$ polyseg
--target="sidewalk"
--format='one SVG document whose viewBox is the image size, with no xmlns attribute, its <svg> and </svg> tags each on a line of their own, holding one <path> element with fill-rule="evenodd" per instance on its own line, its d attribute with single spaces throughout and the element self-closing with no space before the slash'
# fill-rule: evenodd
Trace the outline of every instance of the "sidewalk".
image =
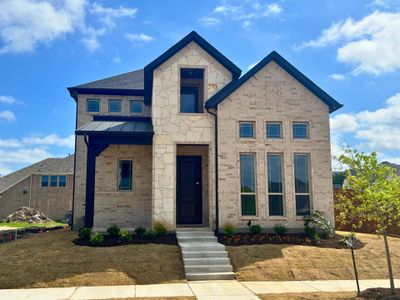
<svg viewBox="0 0 400 300">
<path fill-rule="evenodd" d="M 241 282 L 234 280 L 228 281 L 194 281 L 186 283 L 141 285 L 109 286 L 58 288 L 15 289 L 4 290 L 0 290 L 0 299 L 5 300 L 58 300 L 62 299 L 66 300 L 101 299 L 145 297 L 195 297 L 200 300 L 224 299 L 241 300 L 259 299 L 256 295 L 264 294 L 285 293 L 340 292 L 349 292 L 356 291 L 356 284 L 354 280 L 299 281 Z M 386 278 L 385 280 L 360 280 L 360 286 L 362 290 L 374 287 L 389 287 L 389 282 Z M 395 279 L 396 286 L 400 286 L 400 279 Z"/>
</svg>

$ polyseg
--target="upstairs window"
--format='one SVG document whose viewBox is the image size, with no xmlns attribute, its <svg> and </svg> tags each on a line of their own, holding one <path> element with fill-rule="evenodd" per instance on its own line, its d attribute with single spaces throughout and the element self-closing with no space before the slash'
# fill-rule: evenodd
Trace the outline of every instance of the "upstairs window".
<svg viewBox="0 0 400 300">
<path fill-rule="evenodd" d="M 281 139 L 282 137 L 282 124 L 279 122 L 267 122 L 266 125 L 266 137 L 269 139 Z"/>
<path fill-rule="evenodd" d="M 66 187 L 67 177 L 66 175 L 58 175 L 60 176 L 54 175 L 42 175 L 41 178 L 41 187 Z"/>
<path fill-rule="evenodd" d="M 120 191 L 128 191 L 132 190 L 132 160 L 120 160 L 119 163 L 119 181 L 118 185 Z"/>
<path fill-rule="evenodd" d="M 61 175 L 60 177 L 59 175 L 59 187 L 65 187 L 66 185 L 66 177 L 65 175 Z"/>
<path fill-rule="evenodd" d="M 180 113 L 203 113 L 203 107 L 204 74 L 204 69 L 185 69 L 180 69 Z"/>
<path fill-rule="evenodd" d="M 109 100 L 108 104 L 109 112 L 112 113 L 120 113 L 121 111 L 121 100 L 113 99 L 111 100 Z"/>
<path fill-rule="evenodd" d="M 87 99 L 87 112 L 99 112 L 100 110 L 100 100 L 98 99 Z"/>
<path fill-rule="evenodd" d="M 49 183 L 49 176 L 45 175 L 43 176 L 41 176 L 41 187 L 48 187 Z"/>
<path fill-rule="evenodd" d="M 130 103 L 130 112 L 133 113 L 142 113 L 143 111 L 143 102 L 138 100 L 131 100 Z"/>
<path fill-rule="evenodd" d="M 309 137 L 309 124 L 306 122 L 295 122 L 292 124 L 293 138 L 296 139 L 308 139 Z"/>
<path fill-rule="evenodd" d="M 58 183 L 58 176 L 57 176 L 53 175 L 55 176 L 50 176 L 50 186 L 53 187 L 57 187 Z"/>
<path fill-rule="evenodd" d="M 254 130 L 254 122 L 240 122 L 239 125 L 239 137 L 242 138 L 253 138 L 255 137 Z"/>
</svg>

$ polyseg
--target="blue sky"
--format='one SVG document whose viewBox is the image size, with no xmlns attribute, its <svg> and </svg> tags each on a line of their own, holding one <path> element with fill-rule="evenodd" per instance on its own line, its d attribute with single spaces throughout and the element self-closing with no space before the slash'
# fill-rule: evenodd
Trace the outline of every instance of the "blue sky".
<svg viewBox="0 0 400 300">
<path fill-rule="evenodd" d="M 0 117 L 0 171 L 2 175 L 50 156 L 64 156 L 74 151 L 75 103 L 68 93 L 66 87 L 142 68 L 189 32 L 195 30 L 241 68 L 244 72 L 270 52 L 276 50 L 328 93 L 345 106 L 331 116 L 332 147 L 334 155 L 340 153 L 340 147 L 347 144 L 364 151 L 377 151 L 380 159 L 400 163 L 400 1 L 382 0 L 361 1 L 355 0 L 320 1 L 303 0 L 291 1 L 204 1 L 170 0 L 114 1 L 62 0 L 0 0 Z"/>
</svg>

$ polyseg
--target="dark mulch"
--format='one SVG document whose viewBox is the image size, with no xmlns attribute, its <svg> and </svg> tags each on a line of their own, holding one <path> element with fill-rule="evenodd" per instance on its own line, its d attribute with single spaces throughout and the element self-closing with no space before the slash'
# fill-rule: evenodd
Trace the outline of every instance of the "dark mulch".
<svg viewBox="0 0 400 300">
<path fill-rule="evenodd" d="M 177 240 L 175 234 L 168 234 L 164 236 L 158 236 L 152 239 L 144 237 L 140 237 L 135 235 L 130 242 L 122 242 L 119 238 L 115 238 L 105 234 L 103 244 L 99 246 L 95 246 L 91 244 L 88 240 L 83 240 L 78 238 L 73 241 L 74 244 L 80 246 L 104 247 L 110 247 L 126 245 L 133 244 L 160 244 L 173 245 L 177 245 Z"/>
<path fill-rule="evenodd" d="M 399 300 L 400 298 L 400 289 L 395 289 L 396 293 L 395 295 L 392 295 L 391 290 L 386 288 L 371 288 L 361 292 L 361 295 L 362 299 L 367 299 L 386 300 Z"/>
<path fill-rule="evenodd" d="M 304 233 L 300 233 L 286 234 L 282 236 L 279 236 L 273 233 L 262 233 L 258 234 L 244 233 L 235 233 L 233 237 L 228 237 L 223 234 L 218 234 L 218 241 L 223 244 L 229 246 L 255 245 L 270 244 L 292 244 L 296 245 L 317 246 L 323 248 L 328 248 L 343 249 L 348 247 L 341 241 L 344 237 L 343 235 L 336 234 L 332 237 L 328 239 L 322 240 L 320 245 L 315 245 L 311 239 Z M 357 239 L 354 249 L 359 249 L 364 247 L 364 243 L 358 240 Z"/>
</svg>

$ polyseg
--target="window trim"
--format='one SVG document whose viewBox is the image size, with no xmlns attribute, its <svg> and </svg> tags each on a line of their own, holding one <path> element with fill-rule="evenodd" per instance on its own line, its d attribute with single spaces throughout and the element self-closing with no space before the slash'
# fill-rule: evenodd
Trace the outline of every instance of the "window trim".
<svg viewBox="0 0 400 300">
<path fill-rule="evenodd" d="M 117 192 L 122 192 L 124 193 L 129 192 L 133 192 L 134 190 L 134 159 L 132 158 L 119 158 L 117 164 Z M 120 172 L 120 162 L 123 161 L 130 161 L 131 163 L 131 188 L 126 190 L 124 190 L 120 189 L 120 183 L 121 179 Z"/>
<path fill-rule="evenodd" d="M 121 114 L 123 109 L 122 103 L 122 99 L 108 99 L 108 113 L 113 114 Z M 116 112 L 114 112 L 110 111 L 110 103 L 114 101 L 115 103 L 117 100 L 120 104 L 120 111 Z"/>
<path fill-rule="evenodd" d="M 252 140 L 256 139 L 256 121 L 238 121 L 238 139 L 241 140 Z M 251 124 L 253 128 L 253 136 L 249 137 L 241 137 L 240 132 L 240 126 L 245 124 Z"/>
<path fill-rule="evenodd" d="M 139 114 L 143 114 L 144 108 L 144 104 L 143 100 L 142 100 L 133 99 L 129 101 L 129 113 L 131 114 L 135 114 L 135 115 Z M 132 103 L 136 102 L 134 103 L 140 103 L 141 109 L 141 111 L 139 112 L 133 112 L 132 109 Z"/>
<path fill-rule="evenodd" d="M 297 141 L 301 141 L 310 140 L 311 133 L 310 132 L 310 127 L 311 129 L 310 122 L 308 121 L 292 121 L 291 135 L 292 139 L 293 140 Z M 297 124 L 306 124 L 307 136 L 304 138 L 295 137 L 294 134 L 294 125 Z"/>
<path fill-rule="evenodd" d="M 101 99 L 95 98 L 86 98 L 86 112 L 90 114 L 96 114 L 101 112 Z M 98 102 L 99 110 L 97 111 L 89 111 L 89 103 L 90 101 L 94 101 Z"/>
<path fill-rule="evenodd" d="M 239 169 L 238 167 L 239 173 L 239 199 L 240 215 L 241 219 L 254 219 L 258 218 L 258 214 L 257 187 L 257 153 L 255 152 L 239 152 Z M 244 192 L 244 194 L 241 190 L 242 185 L 241 176 L 241 164 L 240 160 L 241 156 L 245 156 L 243 155 L 249 155 L 253 156 L 253 165 L 254 187 L 254 192 L 248 193 Z M 242 200 L 242 195 L 254 195 L 254 201 L 255 211 L 254 215 L 244 215 L 243 213 Z"/>
<path fill-rule="evenodd" d="M 266 182 L 267 180 L 266 187 L 267 197 L 268 207 L 267 216 L 270 218 L 274 218 L 279 219 L 286 218 L 286 208 L 285 181 L 285 177 L 284 170 L 285 172 L 284 163 L 284 153 L 280 152 L 267 152 L 265 157 L 266 159 Z M 269 165 L 268 156 L 270 155 L 279 155 L 281 159 L 281 167 L 282 187 L 282 191 L 281 193 L 269 192 Z M 271 215 L 270 212 L 269 199 L 269 195 L 281 195 L 282 197 L 282 215 Z"/>
<path fill-rule="evenodd" d="M 311 155 L 310 153 L 298 152 L 294 152 L 293 155 L 293 183 L 294 191 L 293 189 L 294 195 L 294 212 L 296 219 L 303 219 L 305 215 L 298 215 L 297 212 L 297 202 L 296 197 L 297 195 L 302 196 L 300 195 L 305 195 L 309 196 L 309 212 L 310 214 L 313 210 L 312 187 L 312 180 L 311 159 Z M 295 157 L 297 155 L 304 155 L 308 157 L 308 188 L 309 192 L 307 193 L 297 193 L 296 190 L 296 186 Z"/>
<path fill-rule="evenodd" d="M 265 121 L 265 139 L 268 140 L 280 141 L 284 140 L 284 134 L 283 121 Z M 280 137 L 268 137 L 268 125 L 270 124 L 279 124 L 280 126 Z"/>
<path fill-rule="evenodd" d="M 178 103 L 177 107 L 178 111 L 178 114 L 189 115 L 197 115 L 206 113 L 205 107 L 206 87 L 206 66 L 202 67 L 198 66 L 179 66 L 178 71 L 179 84 L 178 87 Z M 181 90 L 182 86 L 187 87 L 198 87 L 197 101 L 197 105 L 198 111 L 196 112 L 181 112 Z M 197 69 L 203 71 L 203 77 L 200 81 L 200 79 L 181 78 L 181 71 L 187 69 Z"/>
</svg>

